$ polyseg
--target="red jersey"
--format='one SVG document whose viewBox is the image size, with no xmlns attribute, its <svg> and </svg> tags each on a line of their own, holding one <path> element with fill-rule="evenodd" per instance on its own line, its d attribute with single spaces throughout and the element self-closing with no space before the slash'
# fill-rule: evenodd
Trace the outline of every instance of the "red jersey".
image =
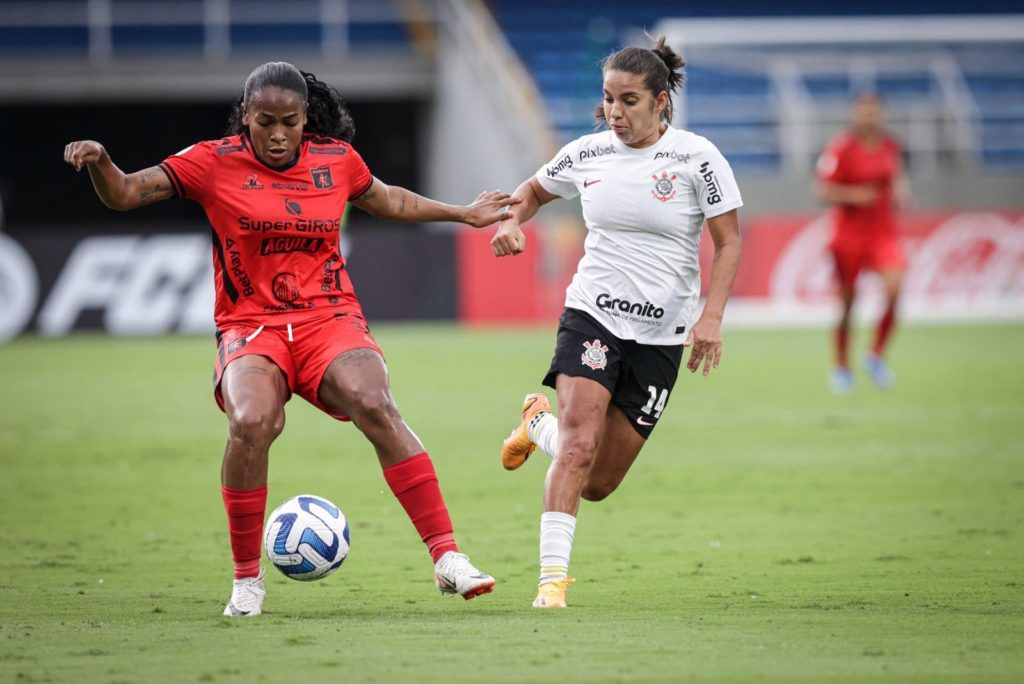
<svg viewBox="0 0 1024 684">
<path fill-rule="evenodd" d="M 351 145 L 331 138 L 305 135 L 295 161 L 281 168 L 268 167 L 256 157 L 248 133 L 197 143 L 160 163 L 179 196 L 200 202 L 211 224 L 216 296 L 214 319 L 219 329 L 230 323 L 284 323 L 323 313 L 362 313 L 339 249 L 340 228 L 346 203 L 361 196 L 373 184 L 369 169 Z"/>
<path fill-rule="evenodd" d="M 862 242 L 884 237 L 896 237 L 896 228 L 893 207 L 893 187 L 901 169 L 901 151 L 898 143 L 887 135 L 874 145 L 868 146 L 857 140 L 852 133 L 845 131 L 835 136 L 826 147 L 817 162 L 817 175 L 820 180 L 840 184 L 870 184 L 878 188 L 879 192 L 876 202 L 868 206 L 858 206 L 839 204 L 833 207 L 833 219 L 836 233 L 835 242 Z"/>
</svg>

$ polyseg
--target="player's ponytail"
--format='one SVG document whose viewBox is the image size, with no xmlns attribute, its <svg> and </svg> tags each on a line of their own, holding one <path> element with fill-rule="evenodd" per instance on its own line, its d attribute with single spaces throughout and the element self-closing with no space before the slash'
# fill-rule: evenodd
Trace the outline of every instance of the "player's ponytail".
<svg viewBox="0 0 1024 684">
<path fill-rule="evenodd" d="M 684 69 L 686 61 L 668 45 L 664 34 L 656 39 L 646 33 L 646 36 L 657 43 L 653 49 L 630 46 L 611 54 L 601 62 L 602 73 L 612 70 L 641 75 L 645 86 L 655 97 L 665 91 L 669 96 L 668 105 L 662 113 L 662 119 L 667 122 L 671 122 L 673 115 L 672 95 L 680 88 L 685 78 Z M 606 124 L 603 105 L 599 103 L 595 111 L 595 117 L 599 126 Z"/>
<path fill-rule="evenodd" d="M 246 80 L 243 93 L 236 102 L 228 120 L 227 135 L 236 135 L 247 130 L 243 120 L 243 110 L 248 107 L 255 92 L 266 86 L 275 86 L 296 92 L 307 106 L 307 122 L 304 130 L 308 133 L 330 137 L 350 142 L 354 136 L 355 128 L 353 120 L 336 89 L 317 79 L 313 74 L 301 71 L 287 62 L 270 62 L 257 67 Z"/>
<path fill-rule="evenodd" d="M 306 72 L 300 72 L 304 78 L 308 93 L 308 102 L 306 132 L 330 137 L 348 142 L 352 142 L 355 132 L 355 127 L 353 118 L 342 100 L 339 92 L 331 86 L 317 79 L 313 74 Z"/>
</svg>

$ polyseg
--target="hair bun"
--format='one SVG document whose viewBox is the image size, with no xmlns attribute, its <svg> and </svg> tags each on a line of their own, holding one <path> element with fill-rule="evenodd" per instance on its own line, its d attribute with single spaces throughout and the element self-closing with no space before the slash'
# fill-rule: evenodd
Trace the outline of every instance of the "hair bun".
<svg viewBox="0 0 1024 684">
<path fill-rule="evenodd" d="M 666 36 L 663 35 L 656 39 L 656 45 L 652 50 L 665 64 L 669 71 L 668 80 L 670 90 L 675 91 L 682 83 L 684 78 L 683 69 L 686 64 L 685 60 L 666 43 Z M 655 41 L 654 38 L 648 34 L 648 37 Z"/>
</svg>

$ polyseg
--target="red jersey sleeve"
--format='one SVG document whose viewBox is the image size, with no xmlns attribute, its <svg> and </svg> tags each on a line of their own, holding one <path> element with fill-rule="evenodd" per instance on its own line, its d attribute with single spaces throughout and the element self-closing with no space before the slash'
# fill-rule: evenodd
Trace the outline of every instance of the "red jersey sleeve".
<svg viewBox="0 0 1024 684">
<path fill-rule="evenodd" d="M 166 158 L 159 166 L 164 170 L 171 182 L 179 198 L 188 198 L 203 203 L 210 186 L 209 181 L 210 170 L 216 155 L 212 142 L 204 141 L 190 146 L 173 155 Z"/>
<path fill-rule="evenodd" d="M 373 180 L 373 176 L 361 156 L 354 148 L 350 148 L 350 153 L 347 157 L 348 163 L 348 167 L 346 176 L 349 181 L 349 190 L 348 195 L 349 201 L 358 199 L 371 187 Z"/>
<path fill-rule="evenodd" d="M 826 182 L 837 183 L 843 182 L 846 177 L 846 168 L 845 153 L 848 148 L 848 140 L 846 134 L 841 134 L 830 141 L 819 157 L 816 166 L 816 174 L 819 180 Z"/>
</svg>

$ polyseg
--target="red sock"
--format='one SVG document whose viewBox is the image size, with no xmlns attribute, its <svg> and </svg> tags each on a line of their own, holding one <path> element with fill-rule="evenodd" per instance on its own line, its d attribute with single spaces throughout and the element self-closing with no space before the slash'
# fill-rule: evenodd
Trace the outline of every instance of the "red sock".
<svg viewBox="0 0 1024 684">
<path fill-rule="evenodd" d="M 384 477 L 396 497 L 402 505 L 435 562 L 447 551 L 458 551 L 454 538 L 451 520 L 440 490 L 435 470 L 427 453 L 420 453 L 383 470 Z"/>
<path fill-rule="evenodd" d="M 222 486 L 222 495 L 227 515 L 236 579 L 258 576 L 260 567 L 261 545 L 268 487 L 264 486 L 256 489 L 246 490 L 233 489 Z"/>
<path fill-rule="evenodd" d="M 838 367 L 844 369 L 848 368 L 848 348 L 849 328 L 838 328 L 835 330 L 836 362 Z"/>
<path fill-rule="evenodd" d="M 889 338 L 894 327 L 896 315 L 895 312 L 895 304 L 891 304 L 887 309 L 879 321 L 876 330 L 875 340 L 872 349 L 873 353 L 878 356 L 882 356 Z"/>
</svg>

